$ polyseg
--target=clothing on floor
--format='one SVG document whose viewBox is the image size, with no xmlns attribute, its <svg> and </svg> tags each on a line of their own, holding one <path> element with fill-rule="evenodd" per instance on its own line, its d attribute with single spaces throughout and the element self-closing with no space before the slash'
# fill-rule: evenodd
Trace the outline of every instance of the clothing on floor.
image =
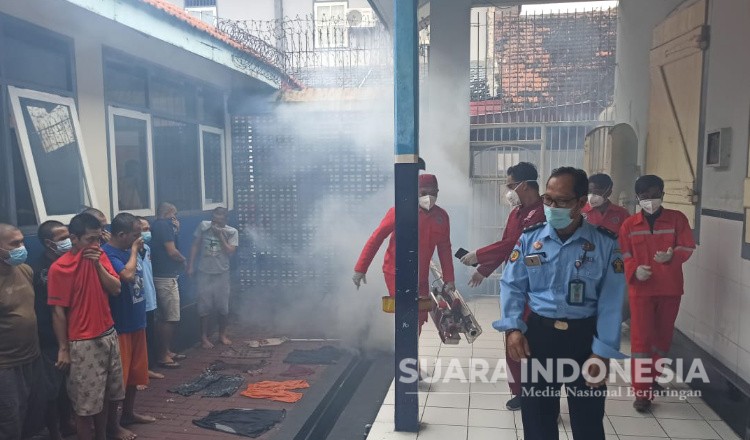
<svg viewBox="0 0 750 440">
<path fill-rule="evenodd" d="M 303 393 L 293 392 L 289 390 L 309 388 L 308 382 L 304 380 L 289 380 L 287 381 L 265 381 L 249 384 L 246 390 L 241 393 L 244 396 L 257 399 L 267 399 L 275 401 L 290 403 L 294 403 L 298 401 L 303 397 Z"/>
<path fill-rule="evenodd" d="M 307 376 L 311 375 L 315 373 L 314 369 L 302 366 L 298 364 L 292 364 L 285 372 L 281 373 L 281 376 L 288 377 L 298 377 Z"/>
<path fill-rule="evenodd" d="M 169 392 L 178 394 L 187 397 L 202 391 L 201 395 L 205 397 L 228 397 L 235 393 L 244 383 L 243 376 L 218 374 L 212 371 L 207 371 L 199 376 L 185 383 L 173 388 L 168 389 Z"/>
<path fill-rule="evenodd" d="M 243 347 L 239 348 L 231 347 L 231 349 L 225 351 L 220 354 L 221 357 L 235 358 L 240 359 L 260 359 L 269 358 L 273 355 L 271 351 L 264 350 L 260 350 L 247 347 Z"/>
<path fill-rule="evenodd" d="M 342 350 L 339 349 L 332 346 L 324 346 L 317 349 L 309 350 L 295 350 L 290 353 L 283 362 L 290 364 L 298 364 L 321 365 L 335 364 L 342 354 Z"/>
<path fill-rule="evenodd" d="M 240 388 L 245 383 L 245 379 L 239 375 L 221 375 L 220 379 L 207 386 L 201 393 L 201 397 L 228 397 L 234 395 Z"/>
<path fill-rule="evenodd" d="M 201 419 L 192 420 L 194 424 L 202 428 L 254 438 L 258 437 L 268 431 L 285 418 L 286 410 L 246 409 L 227 409 L 218 411 L 211 411 L 208 416 Z"/>
</svg>

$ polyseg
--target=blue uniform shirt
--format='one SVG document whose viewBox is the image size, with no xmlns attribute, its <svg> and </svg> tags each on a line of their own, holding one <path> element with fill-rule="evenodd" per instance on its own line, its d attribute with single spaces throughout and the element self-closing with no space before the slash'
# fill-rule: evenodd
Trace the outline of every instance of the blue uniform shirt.
<svg viewBox="0 0 750 440">
<path fill-rule="evenodd" d="M 626 358 L 620 351 L 620 328 L 625 287 L 624 266 L 620 249 L 616 239 L 611 233 L 602 231 L 584 221 L 571 237 L 563 244 L 555 230 L 547 224 L 523 232 L 511 255 L 500 282 L 502 318 L 492 324 L 499 332 L 517 328 L 525 334 L 527 327 L 522 318 L 527 300 L 532 311 L 540 316 L 555 319 L 581 319 L 597 316 L 597 332 L 592 343 L 592 353 L 607 358 Z M 579 280 L 585 283 L 583 304 L 571 305 L 568 301 L 569 285 L 572 280 Z M 542 264 L 537 266 L 527 264 L 526 257 L 537 254 Z M 575 263 L 580 260 L 582 264 L 578 270 Z"/>
<path fill-rule="evenodd" d="M 151 312 L 157 308 L 156 293 L 153 278 L 153 273 L 150 247 L 146 244 L 144 244 L 144 249 L 145 251 L 142 257 L 140 255 L 143 272 L 143 295 L 145 299 L 145 306 L 146 312 Z"/>
</svg>

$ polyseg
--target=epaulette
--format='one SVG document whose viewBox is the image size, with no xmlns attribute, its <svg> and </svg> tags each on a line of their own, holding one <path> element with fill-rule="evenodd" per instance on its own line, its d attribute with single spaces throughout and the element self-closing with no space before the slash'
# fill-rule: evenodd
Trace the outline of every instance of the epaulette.
<svg viewBox="0 0 750 440">
<path fill-rule="evenodd" d="M 531 225 L 527 227 L 523 230 L 523 234 L 524 233 L 536 230 L 541 228 L 545 226 L 546 224 L 546 222 L 540 222 L 533 225 Z"/>
<path fill-rule="evenodd" d="M 596 229 L 601 233 L 614 240 L 618 240 L 618 235 L 615 233 L 599 225 Z"/>
</svg>

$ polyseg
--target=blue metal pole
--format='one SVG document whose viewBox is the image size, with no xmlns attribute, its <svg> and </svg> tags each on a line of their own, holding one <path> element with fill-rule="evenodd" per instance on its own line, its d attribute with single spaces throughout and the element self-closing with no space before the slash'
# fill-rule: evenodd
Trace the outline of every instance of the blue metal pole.
<svg viewBox="0 0 750 440">
<path fill-rule="evenodd" d="M 417 5 L 417 0 L 394 0 L 395 33 L 394 38 L 395 148 L 395 226 L 396 260 L 395 335 L 395 358 L 396 366 L 395 389 L 395 431 L 417 432 L 419 428 L 418 407 L 418 380 L 415 374 L 417 370 L 418 328 L 418 193 L 417 177 L 419 167 L 418 132 L 419 108 Z"/>
</svg>

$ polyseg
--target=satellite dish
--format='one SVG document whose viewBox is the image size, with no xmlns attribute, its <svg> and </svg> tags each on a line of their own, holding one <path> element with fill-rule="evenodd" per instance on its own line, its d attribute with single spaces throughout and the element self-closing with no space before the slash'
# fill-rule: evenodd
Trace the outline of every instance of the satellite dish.
<svg viewBox="0 0 750 440">
<path fill-rule="evenodd" d="M 357 27 L 361 25 L 363 20 L 362 13 L 358 10 L 350 10 L 347 14 L 346 16 L 347 22 L 350 27 Z"/>
</svg>

